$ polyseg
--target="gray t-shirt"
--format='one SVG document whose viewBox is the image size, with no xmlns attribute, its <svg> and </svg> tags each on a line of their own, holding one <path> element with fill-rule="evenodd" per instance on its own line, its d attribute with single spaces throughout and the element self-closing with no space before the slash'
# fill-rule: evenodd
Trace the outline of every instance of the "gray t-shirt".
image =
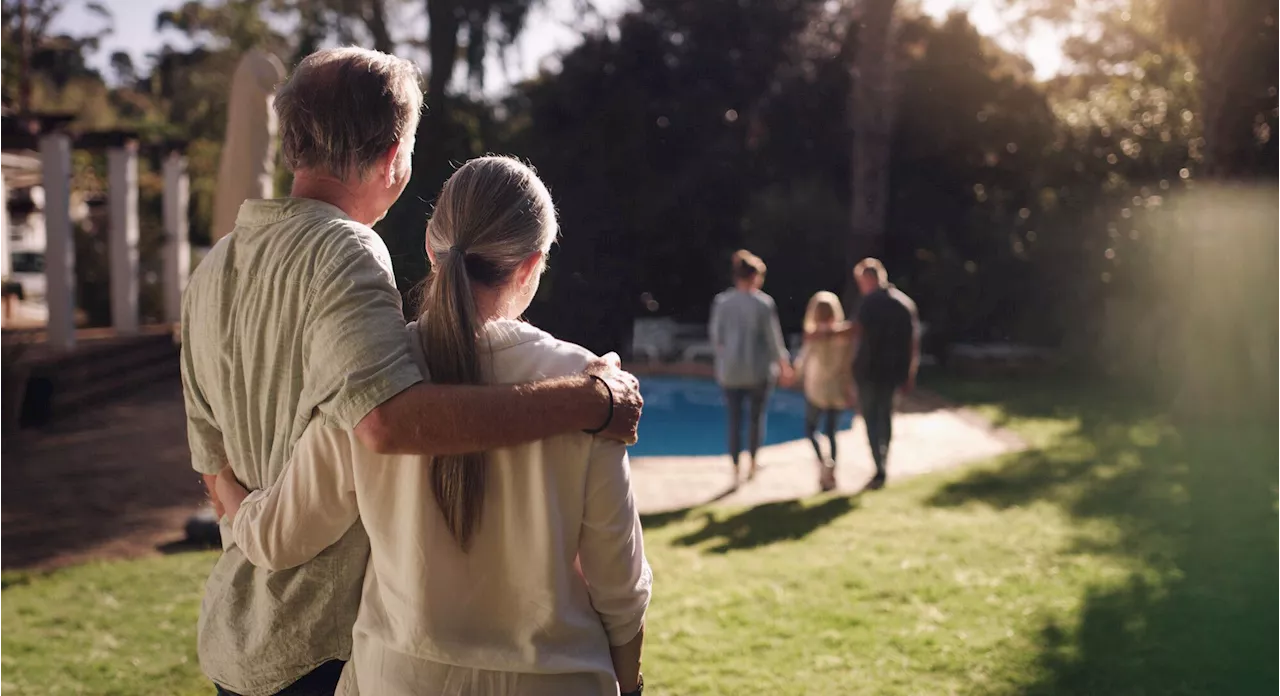
<svg viewBox="0 0 1280 696">
<path fill-rule="evenodd" d="M 192 275 L 184 297 L 182 324 L 182 375 L 193 469 L 209 475 L 230 463 L 238 479 L 251 489 L 266 487 L 278 480 L 303 430 L 314 417 L 349 431 L 377 405 L 423 379 L 406 345 L 400 299 L 385 244 L 373 230 L 350 219 L 337 207 L 307 199 L 248 200 L 241 208 L 234 231 L 213 248 Z M 233 544 L 224 524 L 224 551 L 209 576 L 197 631 L 201 669 L 219 685 L 247 696 L 275 693 L 326 660 L 347 659 L 370 545 L 363 529 L 358 523 L 341 541 L 295 569 L 273 573 L 253 567 Z"/>
<path fill-rule="evenodd" d="M 732 288 L 717 295 L 712 305 L 709 332 L 716 358 L 716 377 L 720 385 L 727 388 L 754 388 L 768 385 L 773 381 L 777 362 L 788 354 L 780 326 L 775 303 L 769 295 L 759 291 L 743 291 Z"/>
</svg>

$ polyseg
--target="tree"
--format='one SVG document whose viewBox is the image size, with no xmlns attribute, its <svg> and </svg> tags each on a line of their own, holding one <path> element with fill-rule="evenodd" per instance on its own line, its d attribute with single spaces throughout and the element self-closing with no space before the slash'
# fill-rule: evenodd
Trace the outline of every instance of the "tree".
<svg viewBox="0 0 1280 696">
<path fill-rule="evenodd" d="M 1231 180 L 1275 176 L 1277 11 L 1275 3 L 1256 0 L 1178 0 L 1167 5 L 1168 20 L 1177 33 L 1192 43 L 1198 67 L 1205 148 L 1204 172 L 1209 178 Z"/>
<path fill-rule="evenodd" d="M 53 0 L 5 0 L 0 7 L 0 21 L 3 27 L 0 42 L 3 47 L 3 99 L 5 104 L 22 111 L 49 109 L 49 101 L 58 97 L 49 95 L 62 91 L 75 82 L 101 82 L 101 76 L 86 64 L 86 54 L 96 50 L 101 40 L 112 32 L 112 14 L 99 2 L 84 2 L 84 10 L 103 21 L 103 26 L 94 31 L 78 35 L 51 32 L 52 23 L 64 7 L 64 3 Z M 33 98 L 32 87 L 44 95 Z"/>
<path fill-rule="evenodd" d="M 530 81 L 505 105 L 519 127 L 511 151 L 532 160 L 558 200 L 565 243 L 553 256 L 545 292 L 531 312 L 552 330 L 601 351 L 626 348 L 634 313 L 654 311 L 690 320 L 705 318 L 708 300 L 728 279 L 729 254 L 742 243 L 742 220 L 761 178 L 775 176 L 769 161 L 754 154 L 768 136 L 760 117 L 792 45 L 820 2 L 740 3 L 732 0 L 692 3 L 675 0 L 644 0 L 637 10 L 618 19 L 617 35 L 593 34 L 563 58 L 561 72 Z"/>
<path fill-rule="evenodd" d="M 1280 125 L 1274 74 L 1280 67 L 1280 4 L 1273 0 L 1128 0 L 1120 2 L 1096 0 L 1075 4 L 1084 10 L 1075 21 L 1089 33 L 1068 44 L 1079 74 L 1073 81 L 1088 97 L 1088 112 L 1102 114 L 1086 137 L 1111 160 L 1101 173 L 1100 218 L 1117 238 L 1106 244 L 1107 254 L 1115 268 L 1101 271 L 1110 284 L 1105 301 L 1125 307 L 1111 328 L 1131 339 L 1101 343 L 1103 351 L 1119 357 L 1132 352 L 1134 327 L 1156 323 L 1153 342 L 1162 345 L 1162 360 L 1149 348 L 1132 361 L 1175 395 L 1185 416 L 1237 417 L 1276 410 L 1277 377 L 1270 360 L 1280 336 L 1268 274 L 1257 267 L 1257 259 L 1276 256 L 1274 225 L 1263 224 L 1255 213 L 1265 204 L 1247 192 L 1248 181 L 1280 175 L 1280 152 L 1270 134 Z M 1170 207 L 1157 202 L 1183 188 Z"/>
<path fill-rule="evenodd" d="M 851 157 L 852 180 L 851 233 L 847 265 L 851 268 L 861 258 L 880 254 L 884 236 L 889 190 L 890 141 L 895 110 L 894 19 L 896 0 L 864 0 L 856 6 L 856 47 L 851 68 L 853 77 L 849 114 L 854 136 Z"/>
</svg>

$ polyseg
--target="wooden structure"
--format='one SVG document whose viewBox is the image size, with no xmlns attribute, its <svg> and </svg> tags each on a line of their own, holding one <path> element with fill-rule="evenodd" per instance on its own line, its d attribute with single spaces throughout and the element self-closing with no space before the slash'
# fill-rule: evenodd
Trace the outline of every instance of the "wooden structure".
<svg viewBox="0 0 1280 696">
<path fill-rule="evenodd" d="M 71 151 L 78 149 L 107 152 L 109 224 L 108 241 L 112 327 L 118 335 L 128 337 L 139 333 L 139 235 L 137 158 L 141 152 L 158 150 L 163 159 L 165 244 L 162 283 L 164 290 L 165 322 L 177 323 L 180 313 L 180 298 L 188 277 L 190 256 L 187 219 L 189 186 L 183 143 L 169 142 L 142 144 L 137 134 L 129 131 L 92 132 L 74 135 L 65 128 L 72 118 L 58 114 L 4 116 L 1 136 L 5 152 L 38 153 L 43 200 L 45 236 L 45 295 L 48 306 L 47 341 L 52 349 L 65 352 L 75 348 L 75 253 L 71 211 L 72 195 Z M 7 242 L 3 254 L 8 261 L 8 217 L 1 235 Z"/>
</svg>

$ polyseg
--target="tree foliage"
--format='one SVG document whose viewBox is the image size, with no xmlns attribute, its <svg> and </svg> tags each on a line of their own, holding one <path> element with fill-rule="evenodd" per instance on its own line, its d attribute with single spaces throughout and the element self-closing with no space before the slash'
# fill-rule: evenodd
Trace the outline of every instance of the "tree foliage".
<svg viewBox="0 0 1280 696">
<path fill-rule="evenodd" d="M 606 29 L 587 33 L 554 70 L 531 78 L 495 100 L 477 91 L 486 48 L 511 42 L 525 22 L 534 1 L 427 0 L 225 0 L 217 3 L 189 2 L 161 15 L 157 25 L 187 33 L 197 49 L 161 48 L 146 67 L 113 60 L 116 85 L 110 88 L 83 62 L 94 37 L 45 37 L 35 42 L 52 57 L 41 63 L 32 87 L 42 109 L 57 104 L 79 111 L 83 127 L 120 124 L 157 136 L 188 138 L 193 178 L 193 238 L 205 239 L 226 109 L 227 84 L 240 52 L 255 44 L 295 59 L 324 44 L 350 40 L 383 48 L 429 47 L 429 112 L 421 125 L 413 181 L 381 226 L 406 293 L 424 276 L 423 229 L 431 200 L 456 163 L 486 152 L 509 152 L 532 161 L 549 184 L 559 206 L 562 238 L 531 316 L 549 329 L 599 351 L 626 348 L 633 318 L 659 315 L 700 322 L 714 293 L 728 282 L 728 254 L 744 245 L 769 262 L 768 284 L 788 329 L 797 329 L 804 303 L 817 289 L 840 290 L 847 280 L 854 130 L 849 109 L 858 108 L 850 69 L 862 29 L 847 3 L 818 0 L 644 0 Z M 1276 70 L 1276 11 L 1258 0 L 1224 4 L 1207 0 L 1005 0 L 1015 26 L 1057 21 L 1068 35 L 1065 74 L 1038 82 L 1027 60 L 1002 49 L 958 14 L 937 22 L 900 7 L 888 58 L 896 72 L 883 255 L 894 281 L 916 298 L 939 356 L 955 341 L 1011 340 L 1062 347 L 1106 370 L 1170 364 L 1155 357 L 1182 334 L 1188 299 L 1170 291 L 1171 273 L 1188 272 L 1186 197 L 1215 178 L 1275 183 Z M 4 3 L 5 105 L 14 100 L 12 2 Z M 419 9 L 438 22 L 424 38 L 400 33 L 395 20 Z M 1146 347 L 1123 351 L 1103 347 L 1140 335 Z M 1274 276 L 1274 264 L 1248 268 L 1252 278 Z M 1245 331 L 1231 341 L 1274 345 Z M 450 81 L 460 61 L 474 80 Z M 1241 264 L 1240 257 L 1220 248 L 1214 257 Z M 283 21 L 299 28 L 292 37 L 276 32 Z M 1230 75 L 1215 88 L 1205 74 Z M 58 3 L 32 2 L 47 13 Z"/>
</svg>

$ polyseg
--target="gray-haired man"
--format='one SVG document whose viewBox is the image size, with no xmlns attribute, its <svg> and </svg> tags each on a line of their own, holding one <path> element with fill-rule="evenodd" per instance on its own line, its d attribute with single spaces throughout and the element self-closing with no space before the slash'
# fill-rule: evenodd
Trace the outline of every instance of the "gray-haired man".
<svg viewBox="0 0 1280 696">
<path fill-rule="evenodd" d="M 285 161 L 294 174 L 292 198 L 248 201 L 241 208 L 234 231 L 215 246 L 194 273 L 184 299 L 182 372 L 193 465 L 211 488 L 218 470 L 230 463 L 237 478 L 250 488 L 267 487 L 280 476 L 294 445 L 311 418 L 324 418 L 353 431 L 364 445 L 379 452 L 450 454 L 509 446 L 575 430 L 606 427 L 605 434 L 624 441 L 634 440 L 641 404 L 635 380 L 612 363 L 598 363 L 582 376 L 527 385 L 486 387 L 426 385 L 409 355 L 400 303 L 386 247 L 370 226 L 382 217 L 406 187 L 422 99 L 417 68 L 407 61 L 361 48 L 320 51 L 304 60 L 276 97 Z M 351 646 L 351 632 L 369 552 L 366 533 L 357 525 L 339 542 L 297 570 L 270 572 L 254 568 L 235 547 L 227 547 L 210 574 L 200 615 L 198 646 L 201 667 L 223 694 L 332 694 Z"/>
</svg>

